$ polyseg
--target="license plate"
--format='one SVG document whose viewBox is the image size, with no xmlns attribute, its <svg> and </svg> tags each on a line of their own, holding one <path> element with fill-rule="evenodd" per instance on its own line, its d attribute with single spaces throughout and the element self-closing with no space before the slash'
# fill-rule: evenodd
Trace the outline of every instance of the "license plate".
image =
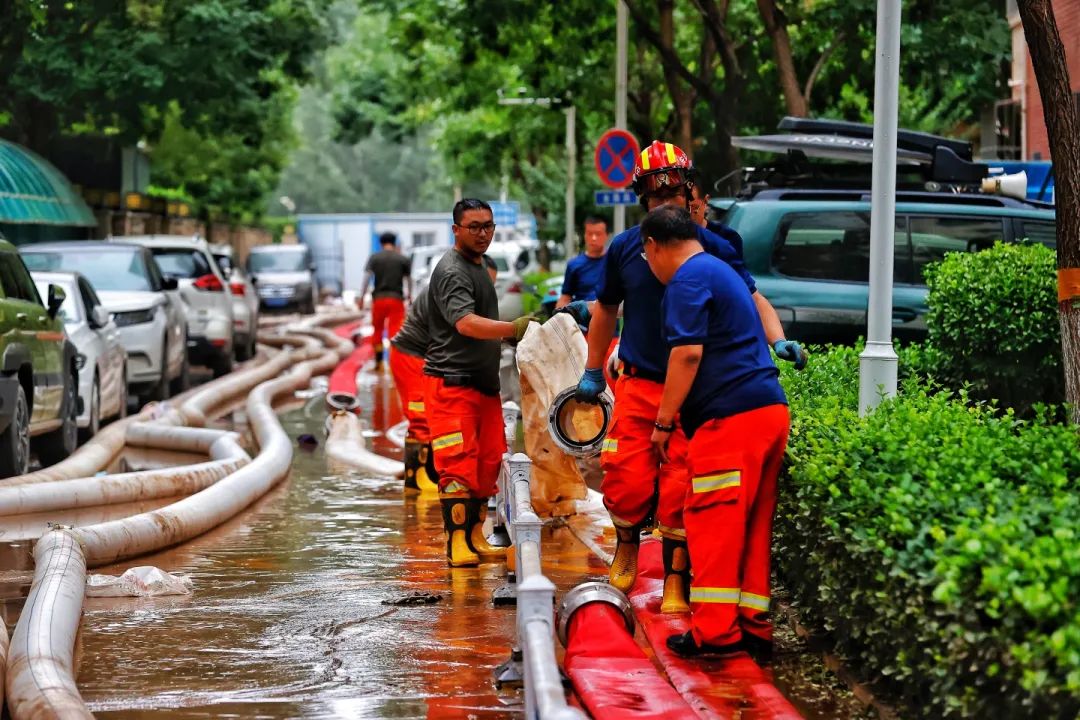
<svg viewBox="0 0 1080 720">
<path fill-rule="evenodd" d="M 283 307 L 288 304 L 288 300 L 284 298 L 265 298 L 264 302 L 267 307 Z"/>
</svg>

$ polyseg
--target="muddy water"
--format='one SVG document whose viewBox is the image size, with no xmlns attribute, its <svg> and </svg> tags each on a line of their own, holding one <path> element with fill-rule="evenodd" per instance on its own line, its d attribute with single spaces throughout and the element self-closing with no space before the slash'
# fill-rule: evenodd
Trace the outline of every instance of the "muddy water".
<svg viewBox="0 0 1080 720">
<path fill-rule="evenodd" d="M 441 519 L 437 500 L 402 499 L 399 481 L 367 478 L 329 468 L 320 450 L 296 453 L 291 478 L 234 521 L 177 549 L 98 571 L 116 574 L 133 565 L 152 565 L 191 575 L 196 589 L 192 597 L 149 599 L 87 599 L 83 624 L 78 685 L 91 710 L 100 717 L 192 717 L 503 718 L 521 716 L 520 698 L 514 692 L 497 693 L 491 671 L 509 655 L 513 608 L 491 608 L 490 593 L 503 582 L 498 564 L 450 571 L 445 565 Z M 588 576 L 602 576 L 604 567 L 564 530 L 546 546 L 556 583 L 567 587 Z M 323 409 L 318 403 L 283 414 L 283 425 L 291 437 L 309 432 L 322 440 Z M 388 383 L 369 388 L 364 407 L 373 407 L 373 420 L 385 428 L 401 418 Z M 411 591 L 426 591 L 443 597 L 438 603 L 413 607 L 382 604 Z"/>
</svg>

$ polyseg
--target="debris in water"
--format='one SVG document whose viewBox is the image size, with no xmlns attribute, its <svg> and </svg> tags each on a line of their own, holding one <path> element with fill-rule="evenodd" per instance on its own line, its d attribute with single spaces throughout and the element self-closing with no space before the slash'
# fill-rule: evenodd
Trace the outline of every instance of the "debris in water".
<svg viewBox="0 0 1080 720">
<path fill-rule="evenodd" d="M 442 601 L 442 595 L 437 593 L 416 590 L 403 593 L 395 597 L 382 600 L 381 604 L 385 605 L 404 606 L 409 606 L 431 604 Z"/>
<path fill-rule="evenodd" d="M 314 450 L 319 444 L 317 439 L 312 434 L 306 433 L 298 436 L 297 441 L 300 448 L 309 451 Z"/>
</svg>

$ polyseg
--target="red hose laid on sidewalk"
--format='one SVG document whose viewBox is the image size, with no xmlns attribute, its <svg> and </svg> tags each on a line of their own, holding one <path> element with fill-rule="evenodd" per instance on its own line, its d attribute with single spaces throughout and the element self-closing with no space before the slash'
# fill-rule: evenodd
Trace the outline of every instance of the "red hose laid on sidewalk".
<svg viewBox="0 0 1080 720">
<path fill-rule="evenodd" d="M 666 718 L 689 718 L 695 713 L 656 668 L 635 641 L 618 609 L 605 602 L 592 602 L 578 609 L 570 618 L 564 667 L 573 684 L 577 696 L 594 720 L 660 720 Z"/>
<path fill-rule="evenodd" d="M 795 720 L 802 717 L 773 684 L 768 674 L 744 652 L 717 659 L 684 659 L 667 648 L 666 641 L 669 636 L 690 630 L 688 614 L 662 614 L 660 608 L 663 586 L 663 569 L 661 543 L 653 538 L 641 542 L 637 580 L 629 595 L 637 619 L 664 670 L 674 686 L 699 717 L 723 720 Z"/>
</svg>

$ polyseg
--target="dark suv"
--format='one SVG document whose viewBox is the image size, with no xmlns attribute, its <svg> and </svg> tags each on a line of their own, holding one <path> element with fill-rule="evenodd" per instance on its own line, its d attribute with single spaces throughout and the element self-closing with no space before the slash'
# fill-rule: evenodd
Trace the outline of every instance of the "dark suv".
<svg viewBox="0 0 1080 720">
<path fill-rule="evenodd" d="M 858 176 L 848 165 L 821 165 L 811 172 L 804 155 L 797 158 L 798 172 L 752 169 L 752 181 L 737 199 L 712 201 L 713 216 L 738 231 L 744 240 L 744 258 L 760 289 L 777 310 L 789 336 L 809 342 L 849 342 L 866 333 L 870 238 L 870 186 L 850 188 Z M 997 242 L 1035 242 L 1055 246 L 1055 212 L 1045 204 L 979 192 L 970 180 L 985 170 L 963 158 L 963 143 L 914 133 L 912 144 L 900 143 L 900 157 L 909 161 L 898 183 L 895 232 L 893 309 L 894 335 L 901 340 L 918 340 L 925 336 L 926 290 L 923 273 L 928 264 L 942 259 L 946 253 L 984 250 Z M 952 168 L 931 154 L 930 166 L 919 166 L 915 140 L 937 149 L 936 141 L 947 142 L 951 152 L 960 151 Z M 794 139 L 789 142 L 813 148 L 829 136 L 804 135 L 764 137 Z M 950 172 L 961 176 L 960 183 L 952 184 L 933 179 L 934 173 Z M 845 158 L 858 159 L 848 136 L 839 135 Z M 761 148 L 765 144 L 753 137 L 744 147 Z M 831 128 L 830 122 L 812 121 L 814 129 Z M 868 127 L 838 122 L 843 130 Z M 872 147 L 863 145 L 867 160 Z M 784 147 L 784 141 L 776 139 L 777 147 Z"/>
<path fill-rule="evenodd" d="M 24 474 L 28 468 L 32 438 L 39 459 L 43 465 L 50 465 L 67 457 L 77 446 L 78 385 L 75 347 L 67 338 L 58 311 L 65 298 L 63 290 L 53 284 L 49 286 L 48 307 L 43 306 L 34 283 L 15 247 L 0 238 L 0 348 L 0 477 Z"/>
</svg>

